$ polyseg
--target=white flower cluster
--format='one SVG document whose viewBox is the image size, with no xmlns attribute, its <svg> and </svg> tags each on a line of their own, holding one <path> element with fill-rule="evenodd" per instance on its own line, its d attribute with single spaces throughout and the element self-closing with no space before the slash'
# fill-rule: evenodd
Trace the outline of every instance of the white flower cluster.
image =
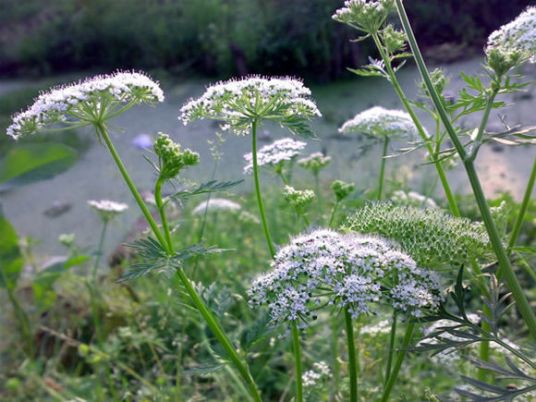
<svg viewBox="0 0 536 402">
<path fill-rule="evenodd" d="M 317 173 L 321 169 L 325 167 L 330 163 L 332 158 L 323 154 L 320 152 L 314 152 L 308 156 L 299 160 L 298 159 L 298 164 L 302 167 L 310 170 Z"/>
<path fill-rule="evenodd" d="M 352 133 L 359 133 L 371 136 L 381 137 L 385 137 L 397 135 L 405 137 L 409 139 L 415 139 L 418 135 L 417 129 L 409 114 L 400 110 L 391 110 L 377 106 L 359 113 L 353 118 L 344 123 L 338 131 L 345 134 Z"/>
<path fill-rule="evenodd" d="M 300 123 L 313 117 L 321 115 L 315 103 L 309 99 L 311 92 L 301 81 L 291 78 L 265 78 L 258 76 L 253 76 L 240 79 L 221 82 L 208 88 L 200 98 L 191 100 L 181 108 L 179 118 L 185 125 L 196 120 L 205 118 L 224 121 L 223 130 L 231 130 L 238 134 L 247 134 L 251 128 L 252 123 L 263 119 L 272 120 L 277 122 L 293 131 L 298 119 Z"/>
<path fill-rule="evenodd" d="M 108 200 L 98 200 L 100 201 L 93 200 L 89 200 L 88 203 L 92 208 L 96 210 L 100 217 L 105 221 L 107 221 L 120 214 L 128 209 L 128 204 L 120 203 Z"/>
<path fill-rule="evenodd" d="M 241 209 L 241 205 L 231 200 L 223 198 L 209 198 L 211 199 L 202 202 L 195 207 L 192 212 L 195 215 L 199 215 L 204 214 L 205 210 L 207 210 L 210 212 L 224 211 L 233 212 L 237 212 Z"/>
<path fill-rule="evenodd" d="M 316 386 L 323 382 L 331 377 L 331 371 L 328 365 L 324 361 L 320 361 L 313 364 L 313 369 L 308 371 L 304 372 L 302 376 L 302 380 L 303 386 L 307 388 L 311 388 Z"/>
<path fill-rule="evenodd" d="M 433 199 L 413 191 L 407 192 L 400 190 L 395 191 L 391 197 L 391 201 L 398 205 L 406 205 L 423 208 L 438 208 L 438 206 Z"/>
<path fill-rule="evenodd" d="M 250 305 L 255 306 L 266 305 L 269 310 L 271 321 L 275 324 L 287 321 L 305 321 L 316 316 L 315 312 L 320 306 L 328 304 L 343 308 L 347 308 L 354 318 L 371 312 L 370 304 L 376 302 L 391 306 L 400 311 L 415 316 L 422 316 L 424 309 L 435 309 L 440 301 L 440 291 L 438 279 L 434 274 L 418 267 L 412 258 L 399 251 L 394 245 L 380 238 L 363 236 L 354 233 L 342 234 L 326 229 L 320 229 L 308 234 L 298 236 L 278 252 L 273 262 L 271 271 L 255 280 L 249 291 Z"/>
<path fill-rule="evenodd" d="M 7 134 L 16 139 L 23 135 L 33 134 L 43 128 L 60 123 L 66 124 L 73 123 L 89 124 L 111 113 L 116 112 L 117 106 L 125 104 L 150 103 L 162 102 L 164 98 L 163 92 L 157 83 L 144 74 L 136 72 L 118 72 L 110 75 L 101 75 L 73 84 L 59 87 L 43 93 L 36 98 L 33 104 L 26 110 L 14 116 L 12 124 L 7 128 Z"/>
<path fill-rule="evenodd" d="M 332 17 L 336 21 L 347 24 L 353 27 L 368 33 L 374 33 L 378 31 L 384 23 L 387 17 L 393 8 L 393 0 L 346 0 L 343 7 L 337 10 Z"/>
<path fill-rule="evenodd" d="M 523 58 L 527 59 L 532 63 L 536 63 L 536 7 L 533 6 L 528 8 L 515 19 L 494 32 L 489 36 L 486 51 L 487 54 L 494 50 L 508 53 L 513 52 L 517 52 L 521 54 Z"/>
<path fill-rule="evenodd" d="M 274 166 L 286 161 L 290 161 L 299 155 L 306 145 L 306 143 L 301 141 L 297 141 L 290 138 L 283 138 L 261 148 L 257 153 L 257 158 L 258 166 Z M 244 168 L 244 174 L 251 174 L 253 171 L 253 158 L 252 153 L 244 154 L 244 158 L 247 164 Z"/>
</svg>

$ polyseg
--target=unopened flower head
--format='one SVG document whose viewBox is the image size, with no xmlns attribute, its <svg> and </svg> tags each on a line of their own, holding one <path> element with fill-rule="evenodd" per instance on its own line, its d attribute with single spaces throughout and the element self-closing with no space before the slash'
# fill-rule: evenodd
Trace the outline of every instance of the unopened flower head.
<svg viewBox="0 0 536 402">
<path fill-rule="evenodd" d="M 348 220 L 346 229 L 362 233 L 367 233 L 382 236 L 398 243 L 404 252 L 412 256 L 418 263 L 428 267 L 439 268 L 467 263 L 469 258 L 478 257 L 485 258 L 489 250 L 489 239 L 483 223 L 473 222 L 465 218 L 456 218 L 437 208 L 429 208 L 425 209 L 406 205 L 396 205 L 390 202 L 375 202 L 358 209 Z"/>
<path fill-rule="evenodd" d="M 486 48 L 486 52 L 490 66 L 496 70 L 503 73 L 523 60 L 528 60 L 532 63 L 536 63 L 536 7 L 533 6 L 528 8 L 515 19 L 494 32 L 489 36 Z"/>
<path fill-rule="evenodd" d="M 264 305 L 268 307 L 271 319 L 274 324 L 290 321 L 301 321 L 305 323 L 315 316 L 319 306 L 328 304 L 340 308 L 348 309 L 354 318 L 372 312 L 371 305 L 377 303 L 387 304 L 400 311 L 416 316 L 421 316 L 424 309 L 436 308 L 440 300 L 439 284 L 435 275 L 417 267 L 416 263 L 408 256 L 397 250 L 395 246 L 380 238 L 362 236 L 354 233 L 344 234 L 325 229 L 320 229 L 308 234 L 298 236 L 278 252 L 272 264 L 272 270 L 255 281 L 249 291 L 250 302 L 252 306 Z"/>
<path fill-rule="evenodd" d="M 316 197 L 314 191 L 310 190 L 298 190 L 290 186 L 286 185 L 283 190 L 283 195 L 288 204 L 299 211 L 305 211 L 309 207 Z"/>
<path fill-rule="evenodd" d="M 99 215 L 104 221 L 108 221 L 114 217 L 120 214 L 128 209 L 128 204 L 120 203 L 108 200 L 101 200 L 97 201 L 95 200 L 91 200 L 87 202 L 91 207 L 97 211 Z"/>
<path fill-rule="evenodd" d="M 390 110 L 377 106 L 359 113 L 353 118 L 344 123 L 338 131 L 345 134 L 354 133 L 358 133 L 378 137 L 389 137 L 397 135 L 410 139 L 415 139 L 418 135 L 417 129 L 409 114 L 400 110 Z"/>
<path fill-rule="evenodd" d="M 265 78 L 258 76 L 252 76 L 241 79 L 231 80 L 219 83 L 209 87 L 200 98 L 191 100 L 180 109 L 179 119 L 185 124 L 201 119 L 211 119 L 225 122 L 221 129 L 231 130 L 237 134 L 247 134 L 251 129 L 253 123 L 268 120 L 274 121 L 289 129 L 292 133 L 303 134 L 308 134 L 307 121 L 320 115 L 318 108 L 310 98 L 311 92 L 300 80 L 289 78 Z"/>
<path fill-rule="evenodd" d="M 437 204 L 433 199 L 413 191 L 407 192 L 400 190 L 395 191 L 391 197 L 392 202 L 398 205 L 405 205 L 423 208 L 438 208 Z"/>
<path fill-rule="evenodd" d="M 347 183 L 341 180 L 336 180 L 331 183 L 331 188 L 336 198 L 337 202 L 339 202 L 343 200 L 349 196 L 355 189 L 355 185 L 352 183 Z"/>
<path fill-rule="evenodd" d="M 204 201 L 199 204 L 193 209 L 192 213 L 196 215 L 204 214 L 205 210 L 209 212 L 217 212 L 222 211 L 233 212 L 237 212 L 241 210 L 241 205 L 231 200 L 223 198 L 210 198 L 208 201 Z"/>
<path fill-rule="evenodd" d="M 378 32 L 385 23 L 387 18 L 394 8 L 394 0 L 346 0 L 343 7 L 337 10 L 332 17 L 335 21 L 341 22 L 368 34 L 372 34 Z"/>
<path fill-rule="evenodd" d="M 140 103 L 155 103 L 164 101 L 163 92 L 157 83 L 144 74 L 136 72 L 119 72 L 108 75 L 101 75 L 77 83 L 55 88 L 38 96 L 28 109 L 14 116 L 12 124 L 7 128 L 7 134 L 16 139 L 22 136 L 36 133 L 42 129 L 62 125 L 67 126 L 72 125 L 81 126 L 101 122 L 122 112 L 127 108 Z"/>
<path fill-rule="evenodd" d="M 306 143 L 301 141 L 297 141 L 290 138 L 285 138 L 280 140 L 275 141 L 271 144 L 265 146 L 258 150 L 257 155 L 257 160 L 258 166 L 276 166 L 288 161 L 290 161 L 297 157 L 305 147 Z M 244 168 L 244 174 L 251 174 L 253 171 L 253 157 L 251 152 L 243 156 L 247 164 Z"/>
<path fill-rule="evenodd" d="M 331 161 L 331 157 L 325 155 L 320 152 L 315 152 L 304 158 L 298 160 L 298 164 L 302 167 L 306 169 L 311 170 L 314 174 L 318 174 L 319 171 L 329 165 Z"/>
<path fill-rule="evenodd" d="M 199 161 L 199 154 L 188 149 L 182 150 L 180 145 L 172 141 L 168 134 L 160 133 L 154 144 L 154 150 L 159 160 L 159 173 L 162 178 L 167 179 L 173 179 L 183 168 L 197 164 Z"/>
</svg>

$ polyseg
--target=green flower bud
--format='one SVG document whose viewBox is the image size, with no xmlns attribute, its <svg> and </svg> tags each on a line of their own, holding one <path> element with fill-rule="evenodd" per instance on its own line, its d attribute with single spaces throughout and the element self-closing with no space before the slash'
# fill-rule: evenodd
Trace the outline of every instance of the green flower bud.
<svg viewBox="0 0 536 402">
<path fill-rule="evenodd" d="M 384 28 L 381 32 L 381 37 L 386 48 L 389 54 L 394 54 L 405 49 L 406 43 L 406 35 L 403 31 L 397 30 L 390 24 Z"/>
<path fill-rule="evenodd" d="M 154 144 L 154 150 L 159 159 L 159 163 L 160 177 L 166 179 L 171 179 L 178 175 L 181 169 L 188 166 L 192 166 L 198 163 L 199 159 L 199 154 L 188 149 L 182 150 L 180 145 L 172 141 L 168 134 L 160 133 Z"/>
<path fill-rule="evenodd" d="M 331 185 L 332 190 L 335 195 L 337 202 L 339 202 L 343 200 L 349 196 L 355 189 L 355 185 L 352 183 L 347 183 L 343 181 L 339 180 L 335 180 Z"/>
<path fill-rule="evenodd" d="M 302 212 L 306 210 L 314 200 L 316 196 L 313 190 L 297 190 L 290 186 L 285 186 L 283 193 L 285 199 L 289 205 L 295 208 L 299 211 Z"/>
</svg>

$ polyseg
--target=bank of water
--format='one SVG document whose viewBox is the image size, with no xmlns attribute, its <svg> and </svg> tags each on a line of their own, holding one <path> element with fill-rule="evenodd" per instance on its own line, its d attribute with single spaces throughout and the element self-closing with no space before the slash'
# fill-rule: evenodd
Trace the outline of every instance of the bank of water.
<svg viewBox="0 0 536 402">
<path fill-rule="evenodd" d="M 131 207 L 127 213 L 120 217 L 108 234 L 107 251 L 111 250 L 120 243 L 139 215 L 129 193 L 109 155 L 89 130 L 79 134 L 92 137 L 92 144 L 73 167 L 52 179 L 35 183 L 0 194 L 0 201 L 6 214 L 21 235 L 29 236 L 37 241 L 36 252 L 42 255 L 60 254 L 64 251 L 56 239 L 62 233 L 75 233 L 79 245 L 90 250 L 98 241 L 99 221 L 87 204 L 87 200 L 105 198 L 128 203 Z M 322 151 L 333 157 L 333 163 L 322 178 L 326 183 L 335 178 L 353 181 L 362 189 L 375 186 L 379 163 L 379 146 L 368 147 L 364 140 L 353 137 L 343 138 L 336 132 L 339 125 L 356 113 L 374 105 L 397 109 L 400 105 L 389 84 L 379 79 L 356 79 L 320 86 L 312 86 L 313 94 L 324 116 L 313 123 L 318 138 L 310 140 L 306 152 Z M 202 158 L 201 164 L 187 173 L 188 180 L 206 181 L 210 178 L 214 163 L 207 140 L 213 140 L 218 126 L 212 122 L 200 122 L 184 127 L 177 119 L 178 109 L 187 99 L 200 95 L 208 82 L 195 81 L 163 82 L 167 97 L 166 102 L 155 107 L 138 107 L 113 121 L 113 139 L 140 190 L 150 191 L 154 178 L 152 169 L 143 158 L 144 152 L 133 144 L 133 139 L 141 134 L 153 136 L 159 131 L 169 133 L 176 141 L 199 152 Z M 484 146 L 476 163 L 486 194 L 491 197 L 502 191 L 509 191 L 517 198 L 521 197 L 536 151 L 536 147 Z M 428 191 L 429 178 L 434 172 L 432 167 L 423 165 L 423 151 L 417 151 L 388 161 L 388 176 L 406 177 L 411 187 L 417 191 Z M 243 155 L 250 149 L 250 138 L 225 134 L 225 143 L 221 146 L 222 156 L 216 176 L 220 180 L 242 179 Z M 536 125 L 536 99 L 525 94 L 500 112 L 509 124 Z M 463 85 L 458 76 L 461 71 L 471 74 L 481 71 L 480 58 L 453 64 L 445 67 L 452 78 L 449 90 L 454 96 Z M 418 80 L 418 72 L 409 66 L 400 73 L 401 82 L 411 96 L 416 97 L 415 84 Z M 464 170 L 459 167 L 448 173 L 454 189 L 460 192 L 469 192 Z M 261 144 L 289 134 L 277 127 L 266 126 L 261 129 Z M 0 83 L 0 94 L 35 83 L 11 81 Z M 494 113 L 489 126 L 500 129 L 502 125 L 499 114 Z M 251 188 L 250 178 L 245 176 L 245 181 L 238 191 L 243 193 Z M 479 115 L 465 120 L 466 127 L 477 126 Z M 56 207 L 64 212 L 52 217 L 44 212 Z M 532 80 L 536 77 L 534 70 L 528 70 Z M 422 115 L 432 131 L 430 119 Z M 434 196 L 443 196 L 438 188 Z"/>
</svg>

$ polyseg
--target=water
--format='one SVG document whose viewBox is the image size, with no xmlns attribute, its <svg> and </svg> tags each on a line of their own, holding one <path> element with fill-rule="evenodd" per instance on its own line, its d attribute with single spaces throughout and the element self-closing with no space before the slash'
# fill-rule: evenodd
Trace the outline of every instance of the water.
<svg viewBox="0 0 536 402">
<path fill-rule="evenodd" d="M 94 212 L 87 206 L 87 200 L 105 198 L 128 203 L 132 207 L 110 227 L 106 249 L 108 253 L 121 242 L 139 216 L 138 211 L 110 156 L 89 129 L 80 134 L 92 138 L 93 143 L 74 167 L 56 177 L 0 194 L 0 199 L 6 215 L 12 222 L 20 234 L 37 239 L 36 252 L 41 255 L 51 255 L 65 253 L 57 239 L 60 233 L 75 233 L 79 245 L 90 251 L 97 243 L 101 226 Z M 333 158 L 333 163 L 323 177 L 325 182 L 337 178 L 355 182 L 359 188 L 374 187 L 379 167 L 379 146 L 374 146 L 367 153 L 362 152 L 363 142 L 353 138 L 341 139 L 337 134 L 338 126 L 356 113 L 374 105 L 381 105 L 388 108 L 400 107 L 399 102 L 388 83 L 379 79 L 356 79 L 322 86 L 312 86 L 313 95 L 325 117 L 313 123 L 319 139 L 309 141 L 306 152 L 322 150 Z M 159 131 L 165 132 L 184 145 L 201 153 L 202 163 L 187 173 L 187 179 L 209 181 L 214 164 L 206 141 L 213 138 L 217 128 L 213 122 L 200 122 L 185 127 L 177 121 L 178 108 L 188 99 L 200 95 L 208 82 L 196 81 L 162 83 L 168 99 L 157 107 L 138 107 L 113 121 L 113 140 L 134 180 L 142 191 L 151 191 L 154 179 L 152 169 L 143 158 L 144 153 L 132 144 L 134 137 L 140 134 L 154 135 Z M 517 199 L 521 198 L 536 151 L 536 147 L 502 147 L 494 149 L 490 146 L 483 146 L 476 164 L 486 193 L 490 198 L 500 191 L 510 191 Z M 434 174 L 434 167 L 422 165 L 423 155 L 421 151 L 388 160 L 387 177 L 407 178 L 412 188 L 422 192 L 430 191 L 425 178 Z M 216 179 L 227 180 L 243 178 L 243 155 L 250 150 L 250 136 L 242 137 L 226 134 L 222 148 L 223 156 L 218 168 Z M 509 124 L 536 125 L 536 99 L 525 98 L 502 110 Z M 480 58 L 446 66 L 452 80 L 449 90 L 455 95 L 463 83 L 457 77 L 460 71 L 470 74 L 480 71 Z M 415 68 L 407 67 L 400 74 L 401 83 L 411 97 L 416 95 L 415 84 L 419 77 Z M 470 192 L 464 171 L 458 167 L 448 175 L 455 191 Z M 289 135 L 278 127 L 266 126 L 261 128 L 261 141 Z M 71 206 L 69 210 L 56 217 L 49 217 L 43 213 L 56 204 Z M 24 82 L 0 82 L 0 95 L 29 84 Z M 499 115 L 494 113 L 490 121 L 490 127 L 500 127 Z M 478 115 L 464 123 L 468 128 L 478 125 Z M 248 177 L 238 191 L 248 191 L 252 186 Z M 430 118 L 422 116 L 429 129 L 433 128 Z M 535 70 L 528 70 L 529 76 L 536 77 Z M 266 175 L 264 181 L 273 179 Z M 438 189 L 436 195 L 442 196 Z"/>
</svg>

